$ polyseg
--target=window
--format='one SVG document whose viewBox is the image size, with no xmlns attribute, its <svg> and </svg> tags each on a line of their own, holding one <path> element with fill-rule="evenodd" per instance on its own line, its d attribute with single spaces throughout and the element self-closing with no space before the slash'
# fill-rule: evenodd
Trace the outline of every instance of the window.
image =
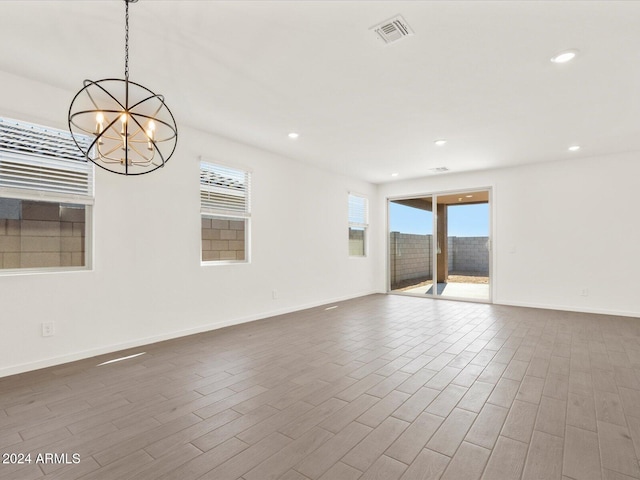
<svg viewBox="0 0 640 480">
<path fill-rule="evenodd" d="M 70 269 L 90 266 L 89 244 L 94 176 L 93 164 L 86 160 L 68 132 L 7 119 L 0 118 L 0 271 L 11 271 L 29 269 Z"/>
<path fill-rule="evenodd" d="M 349 256 L 366 256 L 366 243 L 367 241 L 366 234 L 368 226 L 368 203 L 367 198 L 359 195 L 350 193 L 348 197 L 349 240 Z"/>
<path fill-rule="evenodd" d="M 247 171 L 209 163 L 201 161 L 200 168 L 201 228 L 201 262 L 249 262 L 248 254 L 250 210 L 250 184 L 251 174 Z"/>
</svg>

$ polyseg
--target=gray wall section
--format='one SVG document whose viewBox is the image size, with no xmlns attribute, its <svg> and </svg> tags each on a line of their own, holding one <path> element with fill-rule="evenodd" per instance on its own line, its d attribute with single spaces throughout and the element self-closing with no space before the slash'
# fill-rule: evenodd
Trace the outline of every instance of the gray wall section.
<svg viewBox="0 0 640 480">
<path fill-rule="evenodd" d="M 21 200 L 14 199 L 8 198 L 0 198 L 0 219 L 7 219 L 18 220 L 20 219 L 21 205 Z"/>
<path fill-rule="evenodd" d="M 432 274 L 432 264 L 431 235 L 425 235 L 409 234 L 397 232 L 390 232 L 390 276 L 392 289 L 410 280 L 415 280 L 416 283 L 431 278 Z"/>
<path fill-rule="evenodd" d="M 420 235 L 397 232 L 390 232 L 390 276 L 392 289 L 409 284 L 413 281 L 416 283 L 427 280 L 432 278 L 432 258 L 431 241 L 432 235 Z M 450 274 L 468 274 L 482 276 L 489 276 L 489 262 L 488 237 L 448 237 L 448 264 Z"/>
<path fill-rule="evenodd" d="M 488 237 L 449 237 L 449 271 L 453 274 L 462 274 L 467 273 L 477 275 L 488 276 L 489 272 L 489 260 Z"/>
</svg>

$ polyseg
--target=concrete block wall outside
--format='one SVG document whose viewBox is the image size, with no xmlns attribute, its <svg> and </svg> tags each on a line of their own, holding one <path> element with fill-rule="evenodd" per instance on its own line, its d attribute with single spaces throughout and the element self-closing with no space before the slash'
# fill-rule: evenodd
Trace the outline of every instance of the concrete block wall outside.
<svg viewBox="0 0 640 480">
<path fill-rule="evenodd" d="M 4 269 L 57 267 L 64 266 L 81 266 L 85 264 L 84 254 L 85 218 L 85 208 L 78 208 L 66 207 L 54 202 L 26 201 L 12 200 L 18 207 L 18 219 L 12 218 L 0 219 L 0 267 Z"/>
<path fill-rule="evenodd" d="M 245 241 L 245 221 L 221 218 L 209 217 L 202 217 L 202 252 L 201 257 L 203 261 L 232 260 L 244 260 L 246 244 Z"/>
</svg>

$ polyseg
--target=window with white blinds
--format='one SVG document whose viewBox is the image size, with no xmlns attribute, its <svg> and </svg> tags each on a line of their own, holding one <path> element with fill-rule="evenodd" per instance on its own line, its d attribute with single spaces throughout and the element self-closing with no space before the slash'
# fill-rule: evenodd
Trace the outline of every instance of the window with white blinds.
<svg viewBox="0 0 640 480">
<path fill-rule="evenodd" d="M 92 204 L 94 196 L 94 171 L 93 164 L 85 159 L 69 132 L 35 125 L 10 119 L 0 118 L 0 196 L 21 199 L 43 199 L 55 201 L 68 201 L 81 204 Z M 86 145 L 90 145 L 90 140 L 87 136 Z"/>
<path fill-rule="evenodd" d="M 356 227 L 366 227 L 368 224 L 368 205 L 367 198 L 362 196 L 350 193 L 348 197 L 349 215 L 349 225 Z"/>
<path fill-rule="evenodd" d="M 0 274 L 13 274 L 26 271 L 79 270 L 90 268 L 92 261 L 91 241 L 92 227 L 92 206 L 94 202 L 94 165 L 86 160 L 69 132 L 0 117 Z M 78 139 L 89 147 L 90 139 Z"/>
<path fill-rule="evenodd" d="M 349 256 L 366 256 L 367 235 L 368 221 L 368 202 L 367 198 L 356 194 L 348 193 L 348 212 L 349 234 Z"/>
<path fill-rule="evenodd" d="M 249 263 L 249 241 L 251 209 L 251 175 L 249 171 L 201 161 L 200 168 L 200 191 L 202 224 L 201 229 L 201 260 L 203 264 L 236 262 Z"/>
<path fill-rule="evenodd" d="M 251 172 L 205 162 L 200 163 L 200 189 L 201 209 L 202 213 L 246 218 L 250 216 L 250 177 Z"/>
</svg>

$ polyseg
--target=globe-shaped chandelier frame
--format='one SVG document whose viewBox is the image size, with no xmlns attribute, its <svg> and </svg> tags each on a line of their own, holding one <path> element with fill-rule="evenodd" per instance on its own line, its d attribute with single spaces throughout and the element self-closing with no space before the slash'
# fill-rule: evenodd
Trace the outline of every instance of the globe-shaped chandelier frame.
<svg viewBox="0 0 640 480">
<path fill-rule="evenodd" d="M 108 171 L 124 175 L 142 175 L 163 167 L 174 153 L 177 145 L 178 132 L 174 116 L 165 103 L 164 96 L 156 93 L 144 86 L 129 80 L 129 3 L 134 3 L 138 0 L 125 0 L 125 79 L 110 78 L 94 81 L 85 79 L 84 86 L 74 97 L 69 108 L 68 119 L 69 129 L 76 144 L 87 160 Z M 87 136 L 91 141 L 87 142 Z"/>
<path fill-rule="evenodd" d="M 139 175 L 149 173 L 164 166 L 176 150 L 178 133 L 175 118 L 165 103 L 163 95 L 156 94 L 145 86 L 125 79 L 110 78 L 94 81 L 85 79 L 84 86 L 75 96 L 71 103 L 68 116 L 69 128 L 76 144 L 87 159 L 105 170 L 124 175 Z M 85 142 L 75 139 L 77 135 L 91 138 L 91 142 L 87 147 Z M 118 93 L 124 92 L 124 102 L 118 99 Z"/>
</svg>

